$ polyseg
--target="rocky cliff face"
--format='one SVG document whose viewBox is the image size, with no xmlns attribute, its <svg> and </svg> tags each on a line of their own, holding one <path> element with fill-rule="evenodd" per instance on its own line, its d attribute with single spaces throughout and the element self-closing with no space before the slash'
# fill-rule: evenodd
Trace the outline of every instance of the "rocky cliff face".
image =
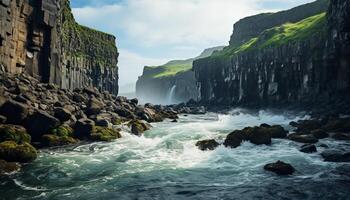
<svg viewBox="0 0 350 200">
<path fill-rule="evenodd" d="M 197 89 L 195 75 L 191 68 L 194 60 L 210 56 L 213 52 L 218 50 L 222 50 L 223 46 L 218 46 L 220 47 L 215 47 L 204 50 L 199 57 L 183 60 L 177 60 L 171 61 L 164 65 L 156 67 L 144 67 L 143 75 L 139 77 L 136 86 L 136 91 L 137 95 L 142 101 L 146 102 L 150 102 L 160 104 L 173 104 L 177 103 L 186 102 L 190 100 L 190 99 L 197 100 L 199 94 Z"/>
<path fill-rule="evenodd" d="M 118 94 L 118 70 L 117 63 L 118 53 L 115 43 L 115 37 L 77 24 L 72 16 L 68 0 L 40 0 L 36 1 L 26 0 L 14 1 L 16 0 L 0 0 L 0 62 L 2 69 L 15 74 L 26 73 L 44 82 L 54 83 L 65 89 L 72 89 L 84 87 L 96 87 L 101 90 L 107 90 L 114 94 Z"/>
<path fill-rule="evenodd" d="M 257 47 L 247 51 L 238 51 L 225 56 L 213 56 L 203 59 L 194 62 L 194 69 L 198 83 L 200 92 L 201 102 L 205 104 L 214 105 L 225 105 L 276 106 L 299 105 L 304 108 L 317 107 L 337 106 L 344 109 L 349 101 L 350 78 L 349 55 L 349 0 L 343 1 L 332 0 L 322 30 L 311 35 L 303 35 L 303 39 L 288 41 L 282 44 L 271 46 L 258 45 L 260 39 L 268 37 L 271 31 L 266 32 L 258 39 L 254 39 L 253 41 Z M 246 44 L 243 48 L 248 48 Z"/>
</svg>

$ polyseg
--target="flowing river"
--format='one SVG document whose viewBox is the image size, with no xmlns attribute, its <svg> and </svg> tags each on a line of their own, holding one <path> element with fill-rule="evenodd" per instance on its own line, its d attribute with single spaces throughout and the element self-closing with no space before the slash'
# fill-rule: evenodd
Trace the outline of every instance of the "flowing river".
<svg viewBox="0 0 350 200">
<path fill-rule="evenodd" d="M 215 138 L 219 140 L 224 140 L 225 136 L 234 130 L 263 123 L 278 124 L 290 129 L 288 122 L 308 117 L 301 114 L 292 114 L 284 113 L 276 114 L 266 111 L 252 112 L 236 109 L 227 114 L 210 113 L 203 115 L 180 116 L 179 123 L 173 123 L 169 121 L 152 124 L 154 128 L 147 132 L 141 137 L 131 135 L 125 129 L 122 133 L 122 138 L 114 142 L 108 143 L 95 143 L 69 147 L 43 150 L 37 160 L 33 163 L 24 167 L 21 172 L 6 177 L 2 177 L 0 181 L 0 199 L 115 199 L 119 200 L 128 199 L 162 199 L 167 200 L 180 199 L 349 199 L 350 189 L 349 165 L 345 164 L 323 162 L 319 153 L 311 154 L 305 154 L 298 151 L 300 144 L 288 140 L 274 139 L 271 146 L 257 146 L 246 142 L 236 149 L 229 149 L 222 146 L 213 151 L 199 151 L 195 145 L 198 140 Z M 264 164 L 281 160 L 292 164 L 297 170 L 293 176 L 278 176 L 263 169 Z M 349 148 L 346 143 L 336 142 L 329 139 L 319 141 L 328 145 L 341 145 L 345 148 Z M 319 151 L 325 150 L 318 146 Z"/>
</svg>

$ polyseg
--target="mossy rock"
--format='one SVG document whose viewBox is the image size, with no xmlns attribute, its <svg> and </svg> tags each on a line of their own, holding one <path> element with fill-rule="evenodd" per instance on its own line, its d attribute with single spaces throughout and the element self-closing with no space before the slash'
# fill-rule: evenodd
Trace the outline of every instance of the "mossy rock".
<svg viewBox="0 0 350 200">
<path fill-rule="evenodd" d="M 120 118 L 115 118 L 117 119 L 113 119 L 112 122 L 113 125 L 120 125 L 124 123 L 126 121 Z"/>
<path fill-rule="evenodd" d="M 134 120 L 130 122 L 129 122 L 128 126 L 132 127 L 131 128 L 131 132 L 132 134 L 140 136 L 141 134 L 150 129 L 150 125 L 140 120 Z"/>
<path fill-rule="evenodd" d="M 52 130 L 51 134 L 63 137 L 63 136 L 68 137 L 73 137 L 73 133 L 74 131 L 70 126 L 66 125 L 62 125 L 57 128 Z"/>
<path fill-rule="evenodd" d="M 107 142 L 111 141 L 115 139 L 121 138 L 121 135 L 118 130 L 113 129 L 104 127 L 96 126 L 95 126 L 93 131 L 90 136 L 91 140 L 96 141 L 107 141 Z"/>
<path fill-rule="evenodd" d="M 15 125 L 0 125 L 0 142 L 9 141 L 13 141 L 17 143 L 21 143 L 25 142 L 30 143 L 31 140 L 31 136 L 29 135 L 24 127 Z"/>
<path fill-rule="evenodd" d="M 71 137 L 67 136 L 60 136 L 49 134 L 47 135 L 42 136 L 41 144 L 45 147 L 62 146 L 68 145 L 75 144 L 79 142 L 79 140 L 77 140 Z"/>
<path fill-rule="evenodd" d="M 3 160 L 0 160 L 0 175 L 7 174 L 19 171 L 21 166 L 20 165 L 20 164 L 13 162 L 7 162 Z"/>
<path fill-rule="evenodd" d="M 6 141 L 1 143 L 0 144 L 0 159 L 2 159 L 9 162 L 15 162 L 26 163 L 34 161 L 37 157 L 37 150 L 32 146 L 28 143 L 24 142 L 23 144 L 17 144 L 16 142 L 12 141 Z"/>
</svg>

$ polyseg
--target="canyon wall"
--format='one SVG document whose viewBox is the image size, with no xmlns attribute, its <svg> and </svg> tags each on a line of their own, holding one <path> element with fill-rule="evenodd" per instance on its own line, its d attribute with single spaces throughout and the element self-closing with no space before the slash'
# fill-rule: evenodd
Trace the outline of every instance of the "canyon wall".
<svg viewBox="0 0 350 200">
<path fill-rule="evenodd" d="M 118 94 L 118 52 L 115 43 L 115 37 L 111 35 L 87 28 L 76 23 L 70 9 L 69 0 L 0 0 L 0 61 L 1 69 L 14 74 L 26 73 L 44 82 L 58 84 L 61 88 L 72 89 L 86 87 L 96 87 L 100 90 L 107 90 L 114 94 Z"/>
<path fill-rule="evenodd" d="M 227 56 L 217 55 L 195 61 L 193 68 L 195 72 L 200 95 L 201 103 L 214 106 L 235 106 L 239 105 L 259 107 L 266 106 L 298 106 L 305 109 L 316 107 L 327 109 L 331 108 L 348 109 L 350 87 L 349 46 L 349 0 L 332 0 L 321 30 L 311 35 L 303 35 L 303 40 L 292 40 L 279 45 L 255 48 L 248 51 L 238 51 Z M 271 31 L 262 33 L 261 38 L 252 40 L 257 41 L 269 36 Z M 278 27 L 277 31 L 282 30 Z"/>
</svg>

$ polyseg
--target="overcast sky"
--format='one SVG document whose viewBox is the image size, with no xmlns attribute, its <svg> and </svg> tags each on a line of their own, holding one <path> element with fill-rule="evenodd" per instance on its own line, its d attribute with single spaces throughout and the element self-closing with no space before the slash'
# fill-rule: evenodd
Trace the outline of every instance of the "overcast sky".
<svg viewBox="0 0 350 200">
<path fill-rule="evenodd" d="M 129 83 L 134 83 L 142 73 L 143 66 L 148 65 L 159 65 L 163 64 L 169 60 L 188 58 L 197 56 L 203 49 L 215 46 L 223 45 L 227 45 L 235 22 L 244 17 L 262 12 L 283 10 L 289 8 L 305 3 L 311 2 L 314 0 L 71 0 L 74 15 L 77 21 L 81 24 L 115 35 L 117 39 L 117 45 L 120 53 L 119 62 L 120 80 L 121 90 L 124 90 L 123 86 Z"/>
</svg>

